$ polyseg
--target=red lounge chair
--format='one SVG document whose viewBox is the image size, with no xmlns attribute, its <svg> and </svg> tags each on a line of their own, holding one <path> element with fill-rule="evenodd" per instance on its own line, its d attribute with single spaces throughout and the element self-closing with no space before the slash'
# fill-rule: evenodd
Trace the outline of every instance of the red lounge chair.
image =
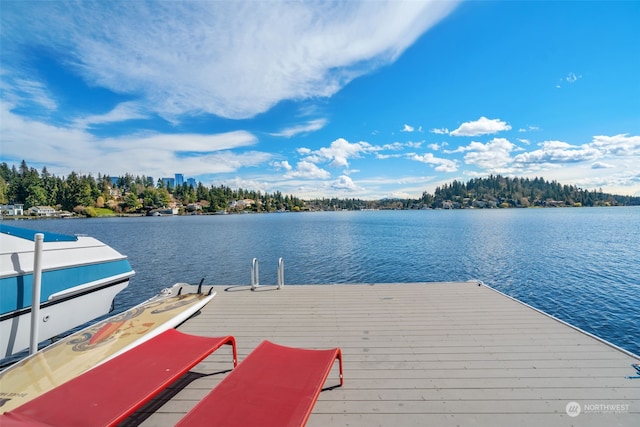
<svg viewBox="0 0 640 427">
<path fill-rule="evenodd" d="M 234 368 L 237 363 L 236 345 L 234 337 L 230 336 L 216 338 L 188 335 L 174 329 L 170 329 L 117 357 L 6 413 L 0 417 L 0 426 L 47 426 L 70 427 L 107 426 L 116 425 L 133 413 L 213 352 L 225 344 L 232 345 Z"/>
<path fill-rule="evenodd" d="M 227 426 L 250 427 L 254 426 L 267 427 L 304 426 L 310 416 L 312 409 L 333 366 L 336 359 L 339 359 L 340 385 L 343 386 L 342 354 L 339 348 L 324 350 L 314 350 L 285 347 L 264 341 L 253 351 L 183 418 L 179 422 L 176 426 Z"/>
</svg>

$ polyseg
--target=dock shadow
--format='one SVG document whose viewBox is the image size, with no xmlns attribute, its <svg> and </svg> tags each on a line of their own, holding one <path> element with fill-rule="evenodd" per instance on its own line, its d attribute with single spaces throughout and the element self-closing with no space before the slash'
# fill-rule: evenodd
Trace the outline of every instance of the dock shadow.
<svg viewBox="0 0 640 427">
<path fill-rule="evenodd" d="M 188 372 L 179 379 L 164 390 L 118 425 L 120 427 L 138 427 L 159 410 L 163 406 L 170 401 L 179 393 L 195 380 L 205 377 L 229 373 L 233 369 L 228 369 L 207 374 L 192 372 Z"/>
<path fill-rule="evenodd" d="M 224 292 L 235 292 L 248 291 L 252 291 L 251 285 L 234 285 L 228 287 L 224 289 Z M 278 290 L 277 285 L 260 285 L 253 290 L 253 292 L 261 292 Z"/>
</svg>

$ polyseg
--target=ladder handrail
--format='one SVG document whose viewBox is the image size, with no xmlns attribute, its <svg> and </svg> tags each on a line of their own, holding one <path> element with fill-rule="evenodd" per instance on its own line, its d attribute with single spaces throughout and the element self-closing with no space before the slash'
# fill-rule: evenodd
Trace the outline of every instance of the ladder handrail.
<svg viewBox="0 0 640 427">
<path fill-rule="evenodd" d="M 251 273 L 251 289 L 254 290 L 259 286 L 259 265 L 258 260 L 257 258 L 253 258 L 252 262 Z"/>
<path fill-rule="evenodd" d="M 281 289 L 284 285 L 284 263 L 283 258 L 279 258 L 278 262 L 277 279 L 277 289 Z"/>
<path fill-rule="evenodd" d="M 256 290 L 260 286 L 259 279 L 259 263 L 257 258 L 252 258 L 251 275 L 251 291 Z M 282 257 L 278 258 L 277 277 L 277 289 L 282 289 L 284 286 L 284 261 Z"/>
</svg>

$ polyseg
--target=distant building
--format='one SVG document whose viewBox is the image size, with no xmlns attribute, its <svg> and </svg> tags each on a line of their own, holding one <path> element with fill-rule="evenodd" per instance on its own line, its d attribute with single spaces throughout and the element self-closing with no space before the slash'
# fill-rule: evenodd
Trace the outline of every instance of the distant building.
<svg viewBox="0 0 640 427">
<path fill-rule="evenodd" d="M 253 199 L 242 199 L 244 200 L 232 201 L 228 203 L 228 207 L 233 209 L 242 210 L 249 208 L 256 203 Z"/>
<path fill-rule="evenodd" d="M 182 186 L 184 183 L 184 178 L 183 174 L 179 173 L 176 173 L 175 176 L 175 185 L 178 186 Z"/>
<path fill-rule="evenodd" d="M 29 213 L 32 215 L 41 216 L 39 217 L 46 216 L 53 216 L 56 214 L 56 210 L 53 208 L 49 206 L 34 206 L 29 209 Z"/>
<path fill-rule="evenodd" d="M 153 177 L 149 176 L 147 178 L 147 185 L 154 186 L 155 184 L 154 179 L 153 181 Z"/>
<path fill-rule="evenodd" d="M 163 186 L 173 188 L 175 188 L 175 179 L 173 178 L 162 178 L 162 180 Z"/>
<path fill-rule="evenodd" d="M 0 213 L 1 215 L 12 216 L 24 215 L 24 205 L 22 204 L 13 204 L 9 205 L 4 204 L 0 205 Z"/>
<path fill-rule="evenodd" d="M 197 183 L 195 179 L 193 178 L 188 178 L 187 181 L 187 185 L 195 189 L 197 187 Z"/>
</svg>

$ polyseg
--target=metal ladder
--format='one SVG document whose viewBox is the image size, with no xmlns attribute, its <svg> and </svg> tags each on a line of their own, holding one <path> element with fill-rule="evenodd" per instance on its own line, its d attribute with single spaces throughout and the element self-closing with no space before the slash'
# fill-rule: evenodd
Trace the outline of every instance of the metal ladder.
<svg viewBox="0 0 640 427">
<path fill-rule="evenodd" d="M 257 258 L 253 258 L 252 262 L 251 271 L 251 290 L 256 290 L 260 286 L 259 281 L 259 263 Z M 277 289 L 281 289 L 284 285 L 284 263 L 283 258 L 279 258 L 278 262 L 277 275 Z"/>
</svg>

